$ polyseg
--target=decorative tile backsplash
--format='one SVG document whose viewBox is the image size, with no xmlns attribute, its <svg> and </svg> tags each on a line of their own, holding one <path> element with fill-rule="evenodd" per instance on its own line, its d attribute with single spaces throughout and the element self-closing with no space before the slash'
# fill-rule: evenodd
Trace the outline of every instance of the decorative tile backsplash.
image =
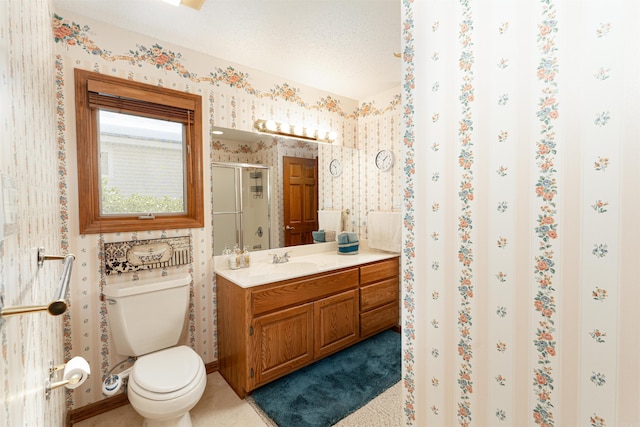
<svg viewBox="0 0 640 427">
<path fill-rule="evenodd" d="M 189 250 L 190 242 L 189 236 L 183 236 L 174 238 L 165 238 L 120 242 L 104 243 L 105 265 L 105 271 L 107 275 L 123 273 L 188 264 L 192 261 Z"/>
</svg>

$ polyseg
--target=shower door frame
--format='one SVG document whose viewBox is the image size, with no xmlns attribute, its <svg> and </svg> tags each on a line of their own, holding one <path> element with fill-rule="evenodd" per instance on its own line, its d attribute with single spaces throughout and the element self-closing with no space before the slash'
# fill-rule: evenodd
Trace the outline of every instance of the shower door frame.
<svg viewBox="0 0 640 427">
<path fill-rule="evenodd" d="M 268 247 L 262 249 L 269 249 L 271 246 L 271 206 L 270 169 L 268 165 L 234 162 L 220 162 L 216 161 L 212 163 L 212 167 L 224 167 L 234 169 L 235 179 L 238 185 L 235 188 L 236 211 L 231 212 L 221 211 L 215 211 L 213 204 L 213 190 L 214 186 L 212 180 L 212 213 L 213 231 L 215 234 L 215 219 L 216 215 L 227 214 L 234 214 L 238 217 L 236 231 L 238 244 L 241 249 L 245 245 L 244 230 L 244 203 L 242 195 L 242 190 L 244 186 L 242 170 L 248 168 L 265 170 L 267 174 L 266 184 L 263 184 L 263 191 L 266 195 L 267 199 L 267 218 L 266 231 L 267 237 L 266 239 Z M 217 248 L 212 244 L 213 253 L 220 252 L 224 248 Z M 213 180 L 213 169 L 211 179 Z"/>
</svg>

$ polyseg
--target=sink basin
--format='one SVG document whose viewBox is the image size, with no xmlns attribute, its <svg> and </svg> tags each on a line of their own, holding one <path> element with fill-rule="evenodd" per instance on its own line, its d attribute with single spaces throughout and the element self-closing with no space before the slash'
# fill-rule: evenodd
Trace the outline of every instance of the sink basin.
<svg viewBox="0 0 640 427">
<path fill-rule="evenodd" d="M 312 274 L 318 269 L 318 265 L 312 262 L 304 262 L 290 261 L 285 263 L 277 264 L 270 263 L 253 265 L 250 269 L 255 269 L 256 275 L 267 275 L 290 274 Z"/>
</svg>

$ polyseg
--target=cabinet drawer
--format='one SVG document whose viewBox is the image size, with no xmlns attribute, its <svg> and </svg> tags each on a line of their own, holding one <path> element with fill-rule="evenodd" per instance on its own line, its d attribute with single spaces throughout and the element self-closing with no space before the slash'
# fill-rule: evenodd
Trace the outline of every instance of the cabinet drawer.
<svg viewBox="0 0 640 427">
<path fill-rule="evenodd" d="M 369 311 L 360 315 L 360 339 L 397 325 L 399 321 L 399 306 L 397 302 L 395 302 Z"/>
<path fill-rule="evenodd" d="M 399 259 L 395 258 L 391 259 L 364 266 L 360 267 L 360 281 L 361 285 L 374 282 L 388 278 L 399 276 Z"/>
<path fill-rule="evenodd" d="M 265 289 L 259 289 L 252 291 L 252 313 L 255 316 L 275 310 L 293 305 L 311 301 L 340 292 L 340 291 L 357 288 L 358 284 L 358 268 L 355 268 L 347 270 L 325 274 L 312 276 L 305 278 L 288 281 L 281 285 L 270 286 Z"/>
<path fill-rule="evenodd" d="M 365 311 L 390 303 L 399 301 L 399 284 L 397 278 L 393 278 L 360 288 L 360 310 Z"/>
</svg>

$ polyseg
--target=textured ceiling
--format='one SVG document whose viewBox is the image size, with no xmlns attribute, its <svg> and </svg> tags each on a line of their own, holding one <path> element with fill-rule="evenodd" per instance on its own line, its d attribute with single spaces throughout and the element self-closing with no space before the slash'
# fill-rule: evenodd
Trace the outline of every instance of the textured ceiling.
<svg viewBox="0 0 640 427">
<path fill-rule="evenodd" d="M 273 74 L 292 81 L 358 100 L 363 100 L 400 84 L 401 61 L 392 54 L 400 52 L 401 39 L 400 20 L 401 0 L 207 0 L 200 11 L 181 6 L 177 8 L 159 0 L 53 0 L 54 12 L 68 11 L 192 49 L 206 54 Z"/>
</svg>

